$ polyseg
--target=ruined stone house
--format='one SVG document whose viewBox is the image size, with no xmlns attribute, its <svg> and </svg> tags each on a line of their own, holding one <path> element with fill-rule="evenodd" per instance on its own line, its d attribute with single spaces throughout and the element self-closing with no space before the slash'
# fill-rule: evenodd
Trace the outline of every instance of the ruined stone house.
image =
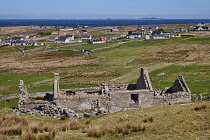
<svg viewBox="0 0 210 140">
<path fill-rule="evenodd" d="M 190 91 L 188 87 L 186 82 L 182 76 L 179 76 L 171 87 L 167 89 L 165 89 L 160 93 L 153 90 L 151 82 L 149 77 L 147 68 L 141 68 L 140 76 L 136 84 L 107 84 L 105 83 L 98 87 L 89 88 L 67 89 L 59 89 L 59 73 L 54 73 L 54 88 L 53 95 L 47 94 L 53 98 L 49 101 L 35 102 L 31 103 L 28 99 L 28 95 L 26 97 L 24 91 L 20 91 L 27 99 L 21 98 L 21 104 L 19 104 L 19 107 L 24 108 L 24 106 L 33 107 L 37 104 L 53 103 L 62 107 L 67 108 L 73 110 L 92 110 L 102 108 L 109 109 L 115 107 L 123 109 L 140 108 L 148 107 L 160 105 L 167 105 L 172 104 L 178 102 L 189 102 L 191 99 Z M 24 90 L 26 88 L 21 86 L 20 85 L 20 90 Z"/>
</svg>

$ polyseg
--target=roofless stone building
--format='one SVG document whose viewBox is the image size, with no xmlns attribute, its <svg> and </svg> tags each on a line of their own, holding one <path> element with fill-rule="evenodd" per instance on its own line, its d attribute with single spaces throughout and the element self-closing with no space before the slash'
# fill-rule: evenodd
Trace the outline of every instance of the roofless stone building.
<svg viewBox="0 0 210 140">
<path fill-rule="evenodd" d="M 73 110 L 94 110 L 104 108 L 108 110 L 111 108 L 129 109 L 134 108 L 142 108 L 160 105 L 166 105 L 173 104 L 177 102 L 187 102 L 191 101 L 191 94 L 186 82 L 182 76 L 179 76 L 175 81 L 172 87 L 165 89 L 160 93 L 153 90 L 151 82 L 149 77 L 147 68 L 141 68 L 140 72 L 140 76 L 136 84 L 111 84 L 103 83 L 98 87 L 88 88 L 66 89 L 59 89 L 59 73 L 54 73 L 54 88 L 53 95 L 48 94 L 45 96 L 51 96 L 44 99 L 49 99 L 52 97 L 50 101 L 34 101 L 32 102 L 28 100 L 28 95 L 27 90 L 23 84 L 23 82 L 21 79 L 20 93 L 21 101 L 18 108 L 23 110 L 30 109 L 40 105 L 41 104 L 53 104 L 56 106 Z M 25 96 L 27 99 L 23 99 Z"/>
</svg>

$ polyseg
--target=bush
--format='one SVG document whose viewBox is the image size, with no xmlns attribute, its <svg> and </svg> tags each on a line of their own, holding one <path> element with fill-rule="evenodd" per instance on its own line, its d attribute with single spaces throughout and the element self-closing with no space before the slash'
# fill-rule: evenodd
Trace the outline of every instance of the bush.
<svg viewBox="0 0 210 140">
<path fill-rule="evenodd" d="M 42 132 L 47 132 L 51 129 L 47 126 L 45 126 L 41 123 L 34 123 L 29 126 L 28 127 L 28 131 L 34 133 L 39 133 L 37 132 L 44 133 Z"/>
<path fill-rule="evenodd" d="M 208 108 L 207 107 L 207 105 L 205 104 L 201 104 L 199 105 L 198 105 L 195 107 L 194 108 L 195 111 L 199 111 L 200 110 Z"/>
<path fill-rule="evenodd" d="M 73 130 L 77 130 L 81 128 L 83 128 L 83 127 L 80 122 L 76 121 L 72 121 L 70 122 L 60 126 L 59 129 L 63 131 Z"/>
</svg>

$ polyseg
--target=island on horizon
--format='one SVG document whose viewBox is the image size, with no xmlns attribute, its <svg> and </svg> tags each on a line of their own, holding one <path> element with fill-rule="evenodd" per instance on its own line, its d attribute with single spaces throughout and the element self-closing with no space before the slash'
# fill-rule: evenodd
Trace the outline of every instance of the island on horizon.
<svg viewBox="0 0 210 140">
<path fill-rule="evenodd" d="M 72 19 L 51 19 L 54 20 L 163 20 L 163 18 L 151 17 L 146 17 L 142 18 L 93 18 L 87 19 L 89 18 L 74 19 L 76 18 Z"/>
</svg>

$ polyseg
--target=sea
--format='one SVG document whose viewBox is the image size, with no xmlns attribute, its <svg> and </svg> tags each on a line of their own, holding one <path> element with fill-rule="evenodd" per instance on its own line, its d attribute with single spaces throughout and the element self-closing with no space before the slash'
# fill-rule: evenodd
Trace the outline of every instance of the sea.
<svg viewBox="0 0 210 140">
<path fill-rule="evenodd" d="M 78 25 L 85 26 L 95 27 L 114 26 L 121 26 L 140 25 L 150 25 L 169 24 L 186 24 L 205 23 L 210 23 L 210 19 L 169 19 L 147 20 L 127 19 L 107 19 L 83 20 L 65 20 L 47 19 L 0 19 L 0 27 L 20 26 L 28 26 L 32 25 L 43 26 L 65 26 L 74 27 Z"/>
</svg>

